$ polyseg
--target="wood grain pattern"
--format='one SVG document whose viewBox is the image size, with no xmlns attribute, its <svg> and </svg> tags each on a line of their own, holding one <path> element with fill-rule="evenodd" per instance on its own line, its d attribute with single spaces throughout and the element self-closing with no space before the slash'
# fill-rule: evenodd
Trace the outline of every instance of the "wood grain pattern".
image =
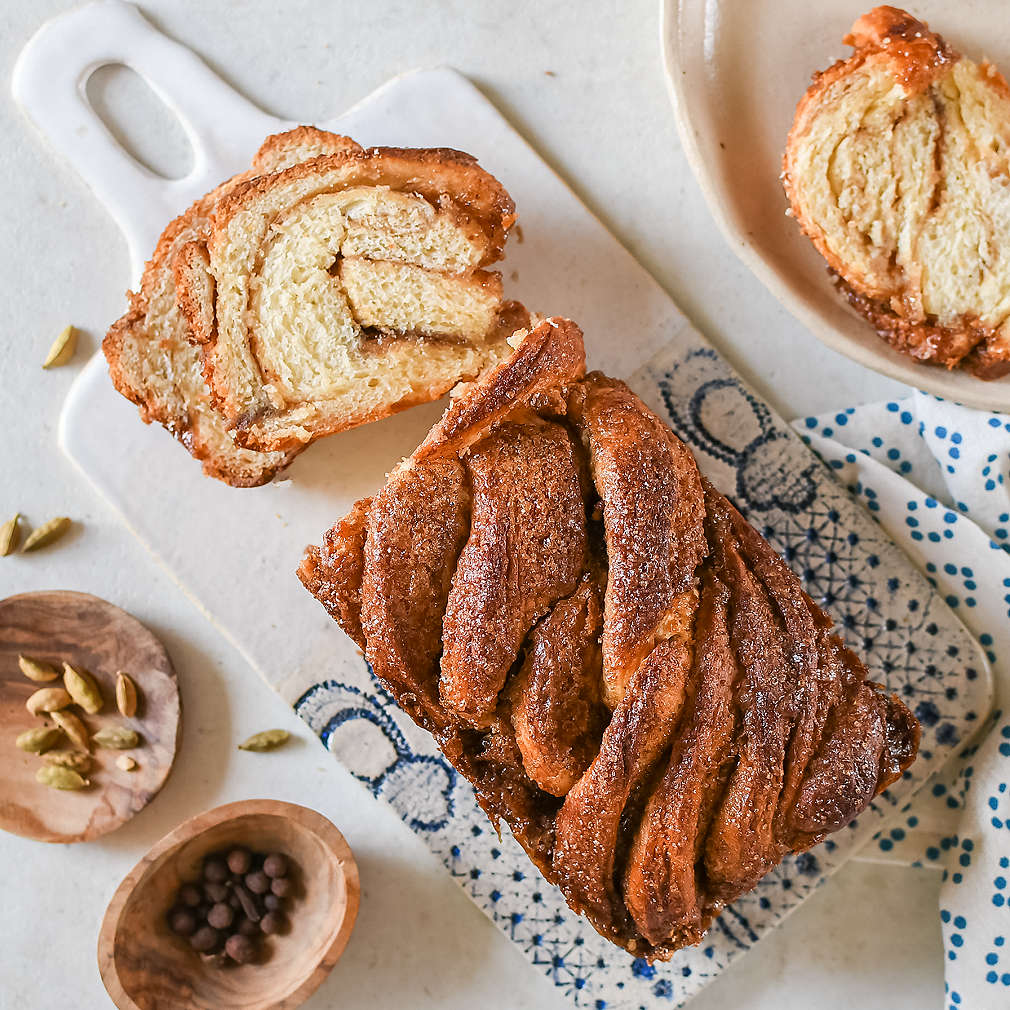
<svg viewBox="0 0 1010 1010">
<path fill-rule="evenodd" d="M 294 1010 L 320 985 L 344 951 L 356 918 L 360 895 L 358 871 L 351 849 L 338 829 L 322 815 L 305 807 L 273 800 L 251 800 L 224 805 L 190 819 L 159 841 L 120 884 L 105 914 L 98 941 L 98 960 L 102 979 L 115 1005 L 122 1010 Z M 265 938 L 261 962 L 220 968 L 207 963 L 167 927 L 166 918 L 181 883 L 199 878 L 203 858 L 210 852 L 240 844 L 261 852 L 278 851 L 287 854 L 297 867 L 298 892 L 290 909 L 288 932 Z"/>
<path fill-rule="evenodd" d="M 53 591 L 23 594 L 0 600 L 0 722 L 4 733 L 0 745 L 0 828 L 40 841 L 66 843 L 92 840 L 122 825 L 145 806 L 162 787 L 170 771 L 179 742 L 181 707 L 176 675 L 164 647 L 153 634 L 128 613 L 97 597 L 77 592 Z M 44 723 L 28 714 L 24 702 L 40 685 L 30 682 L 18 668 L 19 652 L 54 664 L 59 670 L 64 660 L 93 674 L 106 702 L 98 715 L 85 715 L 74 709 L 92 733 L 107 725 L 130 726 L 142 736 L 142 745 L 130 753 L 138 762 L 137 770 L 125 773 L 114 765 L 119 751 L 94 749 L 90 788 L 77 792 L 56 791 L 34 781 L 41 758 L 15 748 L 14 739 L 22 731 Z M 123 669 L 133 677 L 142 700 L 134 719 L 123 719 L 115 707 L 115 674 Z"/>
</svg>

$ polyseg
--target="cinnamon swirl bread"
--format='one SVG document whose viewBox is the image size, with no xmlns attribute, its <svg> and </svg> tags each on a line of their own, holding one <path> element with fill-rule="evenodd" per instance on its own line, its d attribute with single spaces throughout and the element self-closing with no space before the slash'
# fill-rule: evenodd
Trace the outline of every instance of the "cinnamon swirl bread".
<svg viewBox="0 0 1010 1010">
<path fill-rule="evenodd" d="M 209 237 L 209 218 L 220 199 L 259 174 L 269 174 L 316 156 L 360 150 L 357 144 L 347 138 L 304 126 L 267 139 L 255 157 L 252 169 L 226 182 L 193 205 L 168 225 L 145 269 L 138 291 L 128 293 L 130 308 L 110 329 L 102 344 L 116 390 L 138 405 L 144 422 L 161 422 L 203 465 L 204 472 L 234 486 L 255 486 L 270 480 L 292 457 L 292 451 L 263 453 L 238 447 L 228 432 L 223 417 L 213 408 L 203 376 L 199 350 L 190 340 L 189 325 L 178 307 L 175 274 L 181 254 Z"/>
<path fill-rule="evenodd" d="M 373 148 L 317 158 L 244 183 L 218 202 L 211 217 L 210 238 L 184 249 L 177 277 L 180 304 L 195 338 L 203 345 L 203 369 L 215 403 L 238 445 L 263 451 L 294 451 L 315 439 L 439 397 L 460 381 L 472 379 L 500 354 L 515 323 L 514 306 L 503 303 L 501 277 L 484 269 L 502 256 L 507 233 L 515 218 L 514 205 L 503 187 L 468 155 L 447 149 L 415 150 Z"/>
<path fill-rule="evenodd" d="M 495 824 L 504 819 L 539 869 L 604 936 L 637 955 L 660 959 L 701 938 L 716 915 L 791 852 L 807 849 L 850 821 L 915 759 L 919 726 L 900 701 L 866 679 L 866 671 L 779 557 L 699 472 L 691 452 L 623 383 L 585 370 L 581 331 L 570 320 L 549 319 L 519 338 L 516 352 L 458 398 L 412 456 L 400 464 L 375 496 L 360 502 L 305 555 L 298 576 L 360 647 L 372 669 L 414 721 L 432 733 L 447 757 L 473 784 L 479 801 Z"/>
<path fill-rule="evenodd" d="M 338 431 L 440 396 L 459 381 L 471 379 L 508 350 L 503 339 L 530 317 L 518 303 L 502 301 L 501 278 L 480 268 L 499 258 L 515 214 L 508 193 L 470 157 L 450 150 L 364 150 L 350 138 L 300 126 L 265 141 L 251 168 L 202 198 L 166 228 L 125 315 L 113 325 L 102 344 L 116 389 L 139 406 L 143 420 L 163 423 L 204 465 L 205 472 L 237 487 L 265 483 L 315 436 Z"/>
<path fill-rule="evenodd" d="M 903 10 L 883 5 L 858 19 L 845 41 L 855 49 L 852 56 L 817 75 L 798 107 L 784 156 L 784 183 L 796 220 L 826 260 L 852 305 L 895 347 L 921 361 L 969 371 L 986 380 L 1010 373 L 1010 86 L 993 65 L 962 57 L 941 37 Z"/>
</svg>

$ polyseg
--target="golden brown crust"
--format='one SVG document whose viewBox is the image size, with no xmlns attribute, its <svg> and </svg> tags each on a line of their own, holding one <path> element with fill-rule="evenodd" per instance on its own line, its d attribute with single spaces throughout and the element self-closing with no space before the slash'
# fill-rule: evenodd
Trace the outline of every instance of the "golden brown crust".
<svg viewBox="0 0 1010 1010">
<path fill-rule="evenodd" d="M 363 503 L 327 536 L 323 552 L 311 547 L 298 574 L 352 635 L 364 634 L 366 658 L 409 715 L 433 734 L 449 760 L 473 783 L 478 800 L 496 826 L 503 819 L 549 881 L 607 938 L 640 956 L 660 959 L 701 938 L 715 916 L 790 852 L 802 851 L 853 818 L 913 761 L 919 726 L 900 701 L 881 692 L 775 552 L 699 474 L 690 453 L 624 384 L 596 373 L 584 379 L 580 330 L 570 321 L 554 319 L 535 327 L 509 359 L 463 394 L 371 504 Z M 617 692 L 605 693 L 608 651 L 627 676 Z M 647 566 L 648 579 L 636 581 L 635 566 Z"/>
<path fill-rule="evenodd" d="M 359 144 L 348 137 L 321 130 L 313 126 L 301 125 L 287 131 L 267 137 L 253 158 L 252 170 L 255 175 L 264 175 L 276 173 L 313 157 L 356 153 L 362 150 Z"/>
<path fill-rule="evenodd" d="M 996 378 L 998 374 L 985 375 L 986 369 L 974 363 L 981 361 L 990 340 L 995 340 L 994 330 L 966 317 L 957 326 L 947 326 L 932 322 L 913 321 L 893 310 L 889 304 L 860 294 L 842 278 L 838 277 L 835 283 L 852 307 L 867 319 L 877 332 L 897 349 L 924 363 L 941 365 L 947 368 L 962 366 L 982 378 Z M 1010 370 L 1010 359 L 1005 364 Z"/>
<path fill-rule="evenodd" d="M 602 597 L 594 576 L 586 576 L 576 593 L 557 604 L 547 617 L 531 629 L 522 666 L 509 684 L 509 703 L 512 726 L 526 773 L 540 789 L 555 796 L 565 796 L 584 773 L 596 755 L 600 735 L 607 717 L 600 695 L 598 672 L 601 663 Z"/>
<path fill-rule="evenodd" d="M 890 72 L 908 94 L 923 91 L 959 58 L 959 54 L 939 35 L 931 31 L 928 25 L 901 9 L 891 6 L 879 6 L 859 18 L 843 41 L 855 50 L 853 56 L 842 65 L 851 70 L 853 61 L 862 61 L 873 55 L 881 57 L 886 63 Z"/>
<path fill-rule="evenodd" d="M 951 219 L 946 203 L 958 197 L 948 192 L 944 174 L 945 160 L 966 156 L 947 138 L 952 114 L 946 111 L 947 102 L 957 104 L 957 87 L 950 83 L 957 66 L 972 67 L 981 90 L 1008 100 L 1010 89 L 998 71 L 986 64 L 976 69 L 927 25 L 899 8 L 881 5 L 859 18 L 843 41 L 854 48 L 853 55 L 814 75 L 813 83 L 798 104 L 783 159 L 783 183 L 796 221 L 824 258 L 852 307 L 898 350 L 923 363 L 966 370 L 986 380 L 1010 373 L 1008 338 L 1001 333 L 1008 321 L 986 322 L 988 312 L 999 313 L 1000 296 L 989 306 L 980 292 L 977 311 L 950 310 L 931 312 L 924 309 L 923 277 L 945 273 L 943 265 L 920 261 L 911 250 L 931 230 L 926 222 Z M 877 255 L 860 264 L 840 252 L 836 235 L 815 215 L 807 198 L 813 181 L 805 172 L 803 159 L 819 125 L 837 114 L 853 81 L 882 74 L 899 86 L 905 99 L 894 105 L 893 120 L 886 131 L 878 121 L 881 113 L 871 108 L 841 140 L 832 159 L 843 144 L 878 134 L 882 163 L 889 163 L 887 185 L 881 180 L 864 178 L 858 189 L 896 210 L 907 199 L 910 207 L 920 187 L 932 192 L 928 204 L 914 209 L 914 220 L 892 226 L 878 219 L 871 227 L 882 230 L 884 238 L 873 240 Z M 843 216 L 859 213 L 858 197 L 843 188 L 840 175 L 831 182 L 837 201 L 846 201 Z M 908 178 L 926 143 L 935 144 L 929 168 L 918 167 L 918 179 Z M 911 122 L 913 113 L 932 124 L 899 139 L 900 130 Z M 980 276 L 1001 253 L 977 250 Z M 970 156 L 983 163 L 995 155 L 978 139 Z M 962 260 L 971 260 L 973 241 L 965 239 Z M 858 231 L 866 225 L 846 217 L 847 227 Z M 990 242 L 998 244 L 1006 240 L 998 226 Z M 991 126 L 996 133 L 1010 131 L 1010 122 Z M 985 166 L 994 177 L 1004 173 L 1004 168 Z M 933 279 L 933 301 L 938 303 L 937 280 Z M 984 96 L 974 99 L 980 109 L 987 101 Z M 997 156 L 1001 143 L 994 139 Z"/>
<path fill-rule="evenodd" d="M 574 447 L 564 427 L 539 420 L 533 423 L 505 422 L 468 452 L 465 462 L 472 495 L 469 538 L 458 560 L 443 620 L 440 694 L 445 705 L 470 724 L 486 726 L 508 675 L 531 628 L 562 599 L 573 593 L 586 567 L 586 532 L 585 513 Z"/>
</svg>

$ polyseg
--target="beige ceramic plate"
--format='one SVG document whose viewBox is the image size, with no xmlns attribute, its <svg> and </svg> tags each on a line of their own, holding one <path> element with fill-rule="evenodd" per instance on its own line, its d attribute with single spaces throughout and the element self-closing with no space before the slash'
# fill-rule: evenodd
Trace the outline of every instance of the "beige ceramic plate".
<svg viewBox="0 0 1010 1010">
<path fill-rule="evenodd" d="M 1010 412 L 1010 377 L 987 383 L 962 373 L 921 365 L 893 350 L 834 293 L 822 259 L 786 213 L 787 203 L 780 184 L 781 155 L 796 105 L 814 73 L 852 52 L 841 40 L 857 17 L 875 5 L 872 0 L 661 0 L 664 60 L 682 142 L 716 219 L 737 253 L 782 303 L 827 345 L 866 366 L 898 380 L 967 405 Z M 922 1 L 909 3 L 908 9 L 972 58 L 986 57 L 1010 73 L 1010 23 L 1003 0 Z"/>
</svg>

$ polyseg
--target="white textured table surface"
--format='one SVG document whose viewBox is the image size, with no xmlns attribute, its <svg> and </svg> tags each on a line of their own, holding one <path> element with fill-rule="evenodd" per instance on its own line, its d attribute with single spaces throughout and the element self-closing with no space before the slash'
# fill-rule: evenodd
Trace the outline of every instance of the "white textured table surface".
<svg viewBox="0 0 1010 1010">
<path fill-rule="evenodd" d="M 0 326 L 0 514 L 21 510 L 33 521 L 64 513 L 81 521 L 69 541 L 49 552 L 0 560 L 0 597 L 33 589 L 67 588 L 92 592 L 125 607 L 161 635 L 178 669 L 184 700 L 184 741 L 172 777 L 160 797 L 121 831 L 84 847 L 45 846 L 0 834 L 0 864 L 7 868 L 0 911 L 0 1009 L 35 1010 L 42 1006 L 107 1007 L 94 959 L 97 931 L 106 903 L 123 875 L 157 838 L 189 815 L 223 802 L 259 795 L 317 806 L 343 829 L 361 864 L 362 910 L 348 952 L 307 1008 L 563 1008 L 568 1005 L 483 918 L 414 835 L 337 766 L 98 500 L 56 447 L 55 428 L 62 398 L 74 374 L 122 308 L 129 268 L 120 234 L 69 169 L 55 160 L 12 105 L 8 84 L 15 55 L 43 19 L 68 8 L 56 0 L 9 0 L 0 7 L 0 174 L 5 181 L 4 238 L 0 251 L 4 311 Z M 401 70 L 449 62 L 471 77 L 663 284 L 706 334 L 786 417 L 898 394 L 902 389 L 819 346 L 737 262 L 712 222 L 677 142 L 660 65 L 654 0 L 604 3 L 367 0 L 274 3 L 269 0 L 152 0 L 143 9 L 161 30 L 190 46 L 246 95 L 274 114 L 310 122 L 340 111 Z M 788 922 L 694 1001 L 691 1008 L 929 1008 L 942 1004 L 942 953 L 936 913 L 937 876 L 928 871 L 850 863 Z M 186 166 L 186 141 L 161 117 L 130 134 L 139 152 L 168 174 L 181 174 Z M 148 99 L 127 75 L 104 70 L 89 92 L 114 122 L 136 122 Z M 234 740 L 269 725 L 284 725 L 301 736 L 301 744 L 267 757 L 236 752 Z M 85 331 L 73 366 L 47 373 L 38 367 L 54 334 L 70 321 Z M 251 606 L 266 605 L 270 586 L 252 587 Z"/>
</svg>

